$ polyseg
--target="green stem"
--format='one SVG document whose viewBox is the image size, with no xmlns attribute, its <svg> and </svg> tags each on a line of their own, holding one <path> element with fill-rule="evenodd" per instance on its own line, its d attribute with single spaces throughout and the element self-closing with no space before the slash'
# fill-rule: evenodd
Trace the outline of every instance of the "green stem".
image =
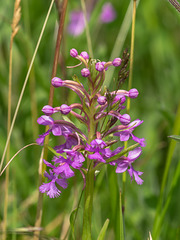
<svg viewBox="0 0 180 240">
<path fill-rule="evenodd" d="M 93 201 L 94 183 L 94 170 L 90 168 L 88 172 L 87 171 L 86 179 L 85 196 L 84 214 L 83 217 L 83 231 L 82 240 L 90 240 L 92 239 L 91 232 L 91 221 L 92 217 Z"/>
<path fill-rule="evenodd" d="M 85 196 L 85 200 L 83 218 L 83 229 L 82 240 L 90 240 L 92 239 L 91 234 L 91 222 L 93 205 L 93 201 L 94 183 L 95 171 L 93 167 L 93 163 L 92 160 L 87 158 L 87 166 L 88 170 L 86 176 Z M 88 141 L 89 143 L 94 139 L 95 135 L 96 124 L 94 119 L 95 109 L 94 103 L 92 100 L 89 113 L 89 122 Z"/>
</svg>

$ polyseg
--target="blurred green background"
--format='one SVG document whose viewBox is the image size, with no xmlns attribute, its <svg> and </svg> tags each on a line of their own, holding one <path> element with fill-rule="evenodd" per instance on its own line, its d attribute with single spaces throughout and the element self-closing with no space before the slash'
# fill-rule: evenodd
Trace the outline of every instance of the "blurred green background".
<svg viewBox="0 0 180 240">
<path fill-rule="evenodd" d="M 180 15 L 166 0 L 152 1 L 140 1 L 137 10 L 135 32 L 135 43 L 133 77 L 133 87 L 139 89 L 139 97 L 131 102 L 130 116 L 133 120 L 138 118 L 144 120 L 143 125 L 136 129 L 137 136 L 146 138 L 147 145 L 143 150 L 142 156 L 135 164 L 136 169 L 143 172 L 143 185 L 139 186 L 127 176 L 125 218 L 125 231 L 126 239 L 147 239 L 150 230 L 152 232 L 159 195 L 168 152 L 171 141 L 167 136 L 173 134 L 178 105 L 180 101 Z M 23 98 L 11 138 L 11 157 L 23 146 L 35 141 L 38 135 L 44 133 L 44 127 L 37 126 L 36 119 L 42 114 L 41 108 L 48 103 L 49 91 L 55 47 L 58 13 L 54 5 L 45 30 Z M 34 226 L 36 215 L 38 188 L 38 164 L 41 151 L 41 147 L 33 146 L 21 152 L 13 161 L 10 166 L 9 204 L 8 211 L 8 239 L 30 239 L 28 235 L 18 234 L 16 228 Z M 20 22 L 20 29 L 14 40 L 13 49 L 12 102 L 12 114 L 14 112 L 33 52 L 35 48 L 50 2 L 46 0 L 32 1 L 21 0 L 22 14 Z M 117 215 L 118 195 L 121 185 L 121 176 L 116 177 L 114 169 L 103 170 L 97 178 L 95 192 L 93 222 L 93 239 L 97 239 L 98 234 L 105 220 L 109 217 L 110 221 L 106 239 L 119 239 L 119 235 Z M 83 184 L 81 177 L 78 173 L 75 178 L 71 179 L 69 188 L 64 191 L 59 199 L 50 199 L 44 195 L 43 223 L 42 223 L 44 239 L 61 239 L 69 224 L 69 215 L 76 205 L 80 195 Z M 14 0 L 1 1 L 0 12 L 0 120 L 0 156 L 2 156 L 7 136 L 7 109 L 9 58 L 9 50 Z M 98 1 L 95 5 L 89 22 L 90 32 L 93 48 L 94 57 L 105 61 L 109 60 L 118 34 L 123 22 L 130 1 L 111 0 L 118 16 L 112 23 L 104 24 L 99 23 L 99 16 L 104 0 Z M 57 76 L 63 79 L 71 79 L 74 73 L 80 76 L 79 68 L 69 69 L 65 68 L 78 62 L 69 56 L 69 50 L 74 47 L 80 52 L 88 50 L 85 32 L 76 37 L 70 35 L 67 30 L 70 12 L 81 8 L 80 1 L 69 1 L 66 16 Z M 171 192 L 171 199 L 161 225 L 161 231 L 158 239 L 180 239 L 180 187 L 179 173 L 177 173 L 177 181 Z M 163 201 L 164 204 L 167 199 L 180 156 L 179 144 L 177 143 L 169 170 Z M 54 107 L 65 103 L 69 104 L 77 100 L 72 92 L 62 89 L 55 89 Z M 5 174 L 3 174 L 0 181 L 1 189 L 0 199 L 1 205 L 0 215 L 3 220 L 4 182 Z M 80 239 L 83 205 L 81 205 L 76 226 L 77 239 Z M 128 32 L 123 48 L 128 48 L 130 53 L 131 29 L 127 24 Z M 113 89 L 112 79 L 108 88 Z M 127 90 L 127 82 L 123 86 Z M 117 77 L 116 71 L 113 77 Z M 122 50 L 120 56 L 115 57 L 122 57 Z"/>
</svg>

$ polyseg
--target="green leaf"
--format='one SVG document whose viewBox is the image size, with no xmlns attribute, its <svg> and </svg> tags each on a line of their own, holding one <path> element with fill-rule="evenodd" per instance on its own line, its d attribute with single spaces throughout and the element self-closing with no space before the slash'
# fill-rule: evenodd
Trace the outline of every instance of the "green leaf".
<svg viewBox="0 0 180 240">
<path fill-rule="evenodd" d="M 73 81 L 78 82 L 80 85 L 81 83 L 78 78 L 77 75 L 74 74 L 72 77 Z"/>
<path fill-rule="evenodd" d="M 173 139 L 179 142 L 180 142 L 180 135 L 170 135 L 172 136 L 168 136 L 168 137 Z"/>
<path fill-rule="evenodd" d="M 124 235 L 123 224 L 123 220 L 122 207 L 122 202 L 121 191 L 120 194 L 120 240 L 124 240 Z"/>
<path fill-rule="evenodd" d="M 78 208 L 74 209 L 71 213 L 70 218 L 70 223 L 71 229 L 72 231 L 71 230 L 72 236 L 72 238 L 75 240 L 74 229 L 74 225 L 75 221 Z"/>
<path fill-rule="evenodd" d="M 100 232 L 97 240 L 103 240 L 105 236 L 106 231 L 109 224 L 109 219 L 106 219 L 106 220 Z"/>
</svg>

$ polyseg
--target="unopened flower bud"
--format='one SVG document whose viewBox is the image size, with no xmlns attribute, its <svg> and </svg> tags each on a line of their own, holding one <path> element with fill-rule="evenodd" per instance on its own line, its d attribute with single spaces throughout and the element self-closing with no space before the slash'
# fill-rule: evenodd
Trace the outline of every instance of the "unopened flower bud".
<svg viewBox="0 0 180 240">
<path fill-rule="evenodd" d="M 131 98 L 136 98 L 137 97 L 139 93 L 137 89 L 133 88 L 134 89 L 130 89 L 129 92 L 128 96 Z"/>
<path fill-rule="evenodd" d="M 75 57 L 77 57 L 78 53 L 76 49 L 74 48 L 73 47 L 70 51 L 70 56 Z"/>
<path fill-rule="evenodd" d="M 115 58 L 112 62 L 113 66 L 116 66 L 114 67 L 120 66 L 122 61 L 121 58 Z"/>
<path fill-rule="evenodd" d="M 85 59 L 89 59 L 89 56 L 87 52 L 86 51 L 82 51 L 84 52 L 81 52 L 80 56 L 81 56 Z"/>
<path fill-rule="evenodd" d="M 52 85 L 57 88 L 57 87 L 61 87 L 63 84 L 63 80 L 57 77 L 54 77 L 51 81 Z"/>
<path fill-rule="evenodd" d="M 129 115 L 128 114 L 124 114 L 120 116 L 120 122 L 124 125 L 125 125 L 129 124 L 131 119 Z"/>
<path fill-rule="evenodd" d="M 62 104 L 60 107 L 60 112 L 65 115 L 66 115 L 71 111 L 71 107 L 65 104 Z"/>
<path fill-rule="evenodd" d="M 99 97 L 98 97 L 97 101 L 100 105 L 104 105 L 107 101 L 105 96 L 101 96 Z"/>
<path fill-rule="evenodd" d="M 81 75 L 84 77 L 88 77 L 90 74 L 90 72 L 88 68 L 83 68 L 81 71 Z"/>
<path fill-rule="evenodd" d="M 52 115 L 54 112 L 54 108 L 52 106 L 46 105 L 42 108 L 43 113 L 47 115 L 48 116 Z"/>
<path fill-rule="evenodd" d="M 95 66 L 96 70 L 100 72 L 104 70 L 104 64 L 101 62 L 97 62 Z"/>
</svg>

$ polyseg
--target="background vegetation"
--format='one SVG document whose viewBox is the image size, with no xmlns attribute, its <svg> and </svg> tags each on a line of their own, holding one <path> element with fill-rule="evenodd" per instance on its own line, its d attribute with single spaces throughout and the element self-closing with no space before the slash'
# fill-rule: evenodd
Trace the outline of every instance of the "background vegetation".
<svg viewBox="0 0 180 240">
<path fill-rule="evenodd" d="M 179 144 L 167 137 L 173 134 L 179 135 L 179 118 L 178 107 L 180 103 L 180 15 L 166 0 L 152 1 L 140 1 L 137 8 L 133 76 L 133 87 L 139 90 L 139 97 L 132 101 L 130 113 L 133 119 L 139 118 L 144 120 L 143 125 L 136 130 L 137 136 L 146 138 L 147 145 L 143 150 L 143 154 L 140 160 L 136 163 L 139 170 L 144 172 L 143 176 L 144 184 L 139 187 L 135 182 L 131 183 L 128 175 L 126 184 L 125 231 L 126 239 L 147 239 L 149 231 L 154 232 L 154 239 L 180 239 L 180 206 L 179 202 L 180 194 L 180 172 L 179 163 L 180 153 Z M 11 139 L 10 157 L 12 157 L 19 149 L 28 144 L 34 142 L 38 135 L 44 132 L 44 128 L 37 125 L 36 120 L 41 114 L 42 107 L 48 103 L 49 91 L 55 47 L 58 14 L 55 4 L 51 13 L 38 51 L 35 60 L 17 117 Z M 10 165 L 9 197 L 7 222 L 8 226 L 8 239 L 31 239 L 32 233 L 23 233 L 27 227 L 34 226 L 36 217 L 38 190 L 38 166 L 41 150 L 40 146 L 33 146 L 21 152 Z M 37 1 L 33 0 L 29 1 L 21 0 L 22 14 L 18 33 L 14 40 L 13 49 L 12 88 L 12 115 L 13 115 L 20 93 L 44 20 L 49 7 L 50 1 L 41 0 Z M 96 180 L 93 221 L 93 239 L 97 239 L 98 234 L 105 220 L 109 217 L 110 221 L 106 239 L 119 239 L 118 202 L 121 185 L 121 175 L 116 176 L 113 169 L 108 169 L 100 173 Z M 50 199 L 45 195 L 43 206 L 42 239 L 63 239 L 69 225 L 69 217 L 71 212 L 77 205 L 83 185 L 81 176 L 77 176 L 71 180 L 70 185 L 58 199 Z M 0 156 L 2 156 L 7 137 L 7 108 L 9 60 L 9 51 L 14 1 L 8 0 L 1 2 L 0 13 L 0 135 Z M 117 17 L 113 23 L 103 24 L 98 21 L 101 7 L 106 0 L 100 0 L 95 6 L 90 19 L 89 25 L 93 48 L 94 57 L 105 61 L 109 60 L 126 13 L 130 1 L 111 1 L 117 13 Z M 69 1 L 66 16 L 57 77 L 70 80 L 74 70 L 65 67 L 78 63 L 69 56 L 69 50 L 74 47 L 80 52 L 84 50 L 88 51 L 87 42 L 85 33 L 75 37 L 70 35 L 67 30 L 70 12 L 81 7 L 80 1 Z M 75 96 L 69 91 L 62 89 L 55 91 L 54 106 L 76 101 Z M 1 207 L 0 216 L 3 221 L 4 192 L 5 188 L 5 173 L 0 178 L 1 193 L 0 197 Z M 77 239 L 80 239 L 82 207 L 80 207 L 76 228 Z M 128 31 L 123 47 L 130 49 L 131 29 L 126 22 Z M 167 179 L 164 183 L 165 187 L 161 190 L 165 169 L 167 169 Z M 108 83 L 110 90 L 113 86 L 113 78 Z M 127 90 L 127 82 L 123 87 Z M 160 199 L 162 204 L 158 208 Z M 117 77 L 117 71 L 113 76 Z M 167 161 L 171 164 L 166 166 Z M 78 74 L 78 69 L 74 72 Z"/>
</svg>

